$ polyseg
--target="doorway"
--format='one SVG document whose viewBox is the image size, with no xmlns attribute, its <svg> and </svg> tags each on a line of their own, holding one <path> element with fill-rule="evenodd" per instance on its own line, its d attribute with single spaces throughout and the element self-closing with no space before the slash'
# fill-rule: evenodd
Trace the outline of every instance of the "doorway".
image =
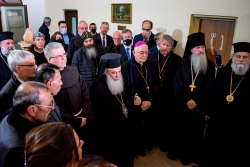
<svg viewBox="0 0 250 167">
<path fill-rule="evenodd" d="M 78 16 L 78 11 L 76 10 L 64 10 L 66 25 L 67 23 L 67 28 L 68 32 L 72 32 L 75 36 L 77 34 L 77 30 Z"/>
<path fill-rule="evenodd" d="M 193 15 L 192 14 L 189 34 L 191 34 L 197 32 L 204 32 L 205 36 L 206 50 L 208 59 L 215 63 L 216 58 L 216 54 L 217 54 L 221 55 L 222 61 L 222 65 L 226 65 L 230 59 L 231 58 L 231 54 L 232 46 L 234 35 L 236 21 L 237 17 L 212 16 L 198 15 Z"/>
</svg>

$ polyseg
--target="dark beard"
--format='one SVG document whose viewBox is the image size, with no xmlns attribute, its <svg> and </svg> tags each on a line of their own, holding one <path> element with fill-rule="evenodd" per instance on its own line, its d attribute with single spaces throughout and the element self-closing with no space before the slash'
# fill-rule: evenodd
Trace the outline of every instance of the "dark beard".
<svg viewBox="0 0 250 167">
<path fill-rule="evenodd" d="M 96 58 L 97 54 L 97 51 L 94 45 L 87 45 L 86 47 L 86 51 L 85 52 L 87 56 L 88 59 Z"/>
</svg>

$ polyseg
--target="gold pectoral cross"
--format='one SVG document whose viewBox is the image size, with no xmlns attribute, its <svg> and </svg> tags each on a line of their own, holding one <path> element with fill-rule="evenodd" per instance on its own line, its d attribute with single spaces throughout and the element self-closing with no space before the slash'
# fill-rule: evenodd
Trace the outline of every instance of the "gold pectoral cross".
<svg viewBox="0 0 250 167">
<path fill-rule="evenodd" d="M 148 85 L 146 88 L 148 92 L 149 95 L 150 93 L 150 87 Z"/>
<path fill-rule="evenodd" d="M 192 91 L 193 93 L 194 88 L 196 88 L 196 85 L 195 87 L 194 83 L 193 81 L 191 85 L 189 85 L 191 93 Z"/>
</svg>

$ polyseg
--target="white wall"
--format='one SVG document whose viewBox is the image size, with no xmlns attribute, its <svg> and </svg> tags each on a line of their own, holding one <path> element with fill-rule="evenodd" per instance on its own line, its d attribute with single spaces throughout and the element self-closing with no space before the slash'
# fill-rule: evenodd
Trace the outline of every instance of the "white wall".
<svg viewBox="0 0 250 167">
<path fill-rule="evenodd" d="M 44 0 L 22 0 L 23 4 L 26 5 L 27 5 L 28 18 L 29 24 L 29 28 L 34 32 L 32 33 L 38 32 L 39 29 L 43 22 L 43 20 L 45 16 L 45 9 Z"/>
<path fill-rule="evenodd" d="M 140 30 L 142 21 L 146 19 L 152 20 L 154 25 L 153 30 L 154 34 L 157 27 L 164 27 L 167 29 L 167 33 L 173 36 L 181 45 L 178 44 L 179 47 L 175 48 L 177 53 L 182 56 L 184 47 L 186 43 L 186 39 L 189 33 L 190 19 L 191 14 L 214 15 L 238 17 L 233 42 L 245 41 L 250 42 L 250 37 L 249 33 L 250 27 L 250 0 L 208 0 L 154 0 L 156 1 L 148 0 L 94 0 L 90 1 L 84 0 L 23 0 L 23 3 L 26 3 L 31 6 L 33 5 L 37 6 L 37 2 L 42 5 L 44 1 L 45 11 L 43 12 L 39 10 L 39 16 L 37 13 L 38 7 L 29 12 L 30 23 L 30 27 L 39 24 L 45 15 L 51 17 L 52 21 L 50 29 L 51 30 L 51 34 L 57 31 L 57 22 L 63 19 L 63 9 L 78 9 L 78 20 L 84 20 L 88 23 L 95 22 L 99 28 L 102 21 L 106 21 L 110 23 L 110 30 L 108 34 L 112 36 L 112 33 L 117 29 L 117 25 L 123 25 L 135 32 L 136 29 Z M 125 24 L 111 23 L 111 3 L 132 3 L 132 24 Z"/>
</svg>

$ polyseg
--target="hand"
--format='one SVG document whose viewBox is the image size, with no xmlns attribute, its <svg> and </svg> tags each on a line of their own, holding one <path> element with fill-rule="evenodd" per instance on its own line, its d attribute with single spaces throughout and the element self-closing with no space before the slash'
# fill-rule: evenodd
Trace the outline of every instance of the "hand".
<svg viewBox="0 0 250 167">
<path fill-rule="evenodd" d="M 85 126 L 87 119 L 88 118 L 81 117 L 77 117 L 79 118 L 83 119 L 82 120 L 80 127 L 81 127 Z"/>
<path fill-rule="evenodd" d="M 192 110 L 197 107 L 197 105 L 195 101 L 191 99 L 191 100 L 188 101 L 187 104 L 188 109 Z"/>
<path fill-rule="evenodd" d="M 209 115 L 205 115 L 204 118 L 204 119 L 206 122 L 209 121 L 210 117 Z"/>
<path fill-rule="evenodd" d="M 141 99 L 136 92 L 134 99 L 134 105 L 139 106 L 141 103 Z"/>
<path fill-rule="evenodd" d="M 144 31 L 142 32 L 142 36 L 145 40 L 145 42 L 148 42 L 149 40 L 148 36 L 148 32 Z"/>
<path fill-rule="evenodd" d="M 151 102 L 149 101 L 143 101 L 142 104 L 141 108 L 142 112 L 146 111 L 151 105 Z"/>
</svg>

